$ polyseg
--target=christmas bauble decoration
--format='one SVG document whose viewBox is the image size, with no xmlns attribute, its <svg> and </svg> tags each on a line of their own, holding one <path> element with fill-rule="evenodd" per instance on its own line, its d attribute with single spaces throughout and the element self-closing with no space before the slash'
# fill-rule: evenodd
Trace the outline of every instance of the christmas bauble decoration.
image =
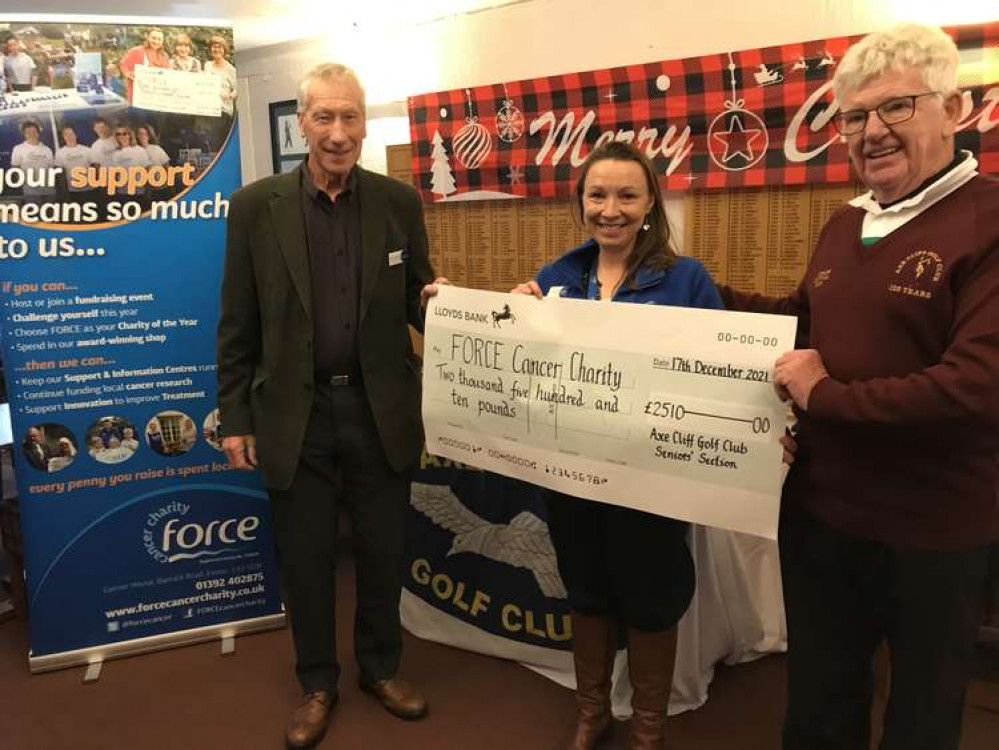
<svg viewBox="0 0 999 750">
<path fill-rule="evenodd" d="M 708 151 L 713 163 L 727 171 L 740 171 L 748 169 L 756 164 L 765 156 L 769 143 L 766 125 L 760 117 L 744 108 L 742 100 L 734 102 L 726 102 L 726 110 L 713 119 L 708 128 Z"/>
<path fill-rule="evenodd" d="M 490 153 L 492 145 L 490 134 L 486 127 L 479 123 L 477 117 L 470 117 L 465 119 L 465 125 L 453 136 L 453 152 L 458 161 L 467 169 L 475 169 L 479 167 Z"/>
<path fill-rule="evenodd" d="M 506 143 L 512 143 L 518 140 L 524 134 L 525 122 L 521 110 L 515 106 L 513 100 L 507 98 L 503 100 L 503 107 L 498 111 L 495 119 L 497 136 Z"/>
</svg>

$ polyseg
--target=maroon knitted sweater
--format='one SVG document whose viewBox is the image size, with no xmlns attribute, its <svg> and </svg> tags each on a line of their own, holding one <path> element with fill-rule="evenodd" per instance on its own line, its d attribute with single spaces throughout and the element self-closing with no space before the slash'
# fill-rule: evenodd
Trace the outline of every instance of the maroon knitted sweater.
<svg viewBox="0 0 999 750">
<path fill-rule="evenodd" d="M 799 316 L 799 347 L 819 350 L 830 375 L 812 390 L 807 411 L 799 414 L 799 452 L 785 485 L 785 502 L 800 502 L 829 525 L 856 536 L 917 548 L 945 550 L 967 548 L 999 540 L 999 181 L 978 176 L 868 248 L 860 240 L 864 210 L 847 206 L 835 214 L 824 228 L 802 283 L 791 297 L 776 299 L 721 289 L 728 308 Z"/>
</svg>

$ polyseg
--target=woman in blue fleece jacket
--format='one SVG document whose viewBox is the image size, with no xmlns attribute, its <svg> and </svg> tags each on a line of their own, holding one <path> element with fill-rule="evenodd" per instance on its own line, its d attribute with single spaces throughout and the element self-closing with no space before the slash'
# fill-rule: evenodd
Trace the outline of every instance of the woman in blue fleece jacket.
<svg viewBox="0 0 999 750">
<path fill-rule="evenodd" d="M 633 687 L 631 734 L 631 750 L 665 750 L 665 725 L 677 643 L 677 624 L 691 601 L 695 584 L 694 566 L 686 541 L 688 523 L 660 516 L 552 492 L 548 493 L 549 526 L 572 609 L 573 650 L 577 684 L 577 724 L 565 750 L 591 750 L 613 727 L 610 703 L 611 674 L 620 626 L 626 628 L 630 679 Z M 594 150 L 584 165 L 575 189 L 575 208 L 592 238 L 540 270 L 535 280 L 517 286 L 512 293 L 558 296 L 604 302 L 625 302 L 721 309 L 723 305 L 712 279 L 697 260 L 676 255 L 662 203 L 661 191 L 650 162 L 633 146 L 613 141 Z"/>
</svg>

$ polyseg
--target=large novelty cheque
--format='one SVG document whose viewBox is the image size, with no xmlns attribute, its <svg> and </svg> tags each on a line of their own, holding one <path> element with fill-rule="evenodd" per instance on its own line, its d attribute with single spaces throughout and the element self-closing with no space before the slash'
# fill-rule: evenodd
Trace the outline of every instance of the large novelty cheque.
<svg viewBox="0 0 999 750">
<path fill-rule="evenodd" d="M 793 347 L 796 319 L 792 317 L 632 304 L 596 304 L 587 301 L 502 294 L 443 286 L 428 307 L 425 344 L 423 410 L 428 452 L 573 495 L 764 537 L 776 539 L 782 469 L 780 438 L 784 431 L 789 408 L 774 393 L 772 371 L 777 356 Z"/>
</svg>

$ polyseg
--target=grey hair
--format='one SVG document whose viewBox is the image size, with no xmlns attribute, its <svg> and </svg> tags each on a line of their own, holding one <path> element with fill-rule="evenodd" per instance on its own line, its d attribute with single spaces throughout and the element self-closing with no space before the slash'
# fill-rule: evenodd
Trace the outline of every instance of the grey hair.
<svg viewBox="0 0 999 750">
<path fill-rule="evenodd" d="M 365 93 L 359 79 L 354 71 L 345 65 L 334 63 L 322 63 L 315 66 L 305 73 L 299 82 L 297 96 L 297 112 L 301 115 L 307 108 L 308 89 L 313 82 L 319 80 L 329 83 L 340 81 L 345 81 L 355 86 L 360 94 L 359 104 L 363 114 L 365 110 Z"/>
<path fill-rule="evenodd" d="M 871 33 L 849 49 L 837 67 L 833 82 L 835 97 L 841 101 L 848 94 L 856 91 L 872 80 L 890 72 L 901 72 L 907 69 L 920 70 L 929 89 L 948 95 L 956 91 L 959 53 L 953 39 L 938 27 L 911 23 L 903 23 L 882 31 Z"/>
</svg>

